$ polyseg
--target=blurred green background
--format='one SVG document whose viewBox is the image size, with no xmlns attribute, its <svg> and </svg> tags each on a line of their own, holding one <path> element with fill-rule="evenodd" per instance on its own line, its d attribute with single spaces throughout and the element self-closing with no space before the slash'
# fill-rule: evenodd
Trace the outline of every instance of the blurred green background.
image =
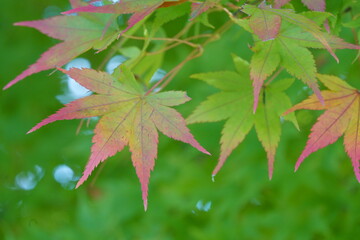
<svg viewBox="0 0 360 240">
<path fill-rule="evenodd" d="M 0 239 L 10 240 L 27 239 L 356 239 L 360 234 L 360 186 L 354 175 L 350 160 L 344 151 L 341 139 L 334 144 L 313 154 L 307 158 L 297 173 L 293 173 L 294 165 L 304 146 L 311 127 L 320 112 L 302 111 L 297 112 L 300 128 L 300 133 L 289 123 L 283 123 L 283 131 L 277 152 L 273 180 L 268 180 L 266 155 L 253 130 L 233 153 L 212 183 L 211 174 L 219 154 L 219 139 L 223 122 L 196 124 L 189 126 L 197 140 L 214 155 L 210 157 L 203 155 L 188 145 L 160 136 L 159 153 L 155 169 L 150 179 L 148 212 L 144 212 L 141 197 L 140 187 L 127 149 L 108 160 L 92 174 L 91 178 L 79 189 L 73 190 L 76 178 L 80 176 L 90 154 L 91 136 L 88 132 L 95 126 L 94 121 L 77 136 L 76 131 L 79 124 L 77 120 L 57 122 L 29 135 L 25 133 L 39 121 L 56 111 L 62 105 L 55 97 L 63 93 L 62 75 L 48 71 L 29 77 L 0 94 Z M 0 20 L 0 82 L 2 87 L 31 64 L 46 50 L 57 42 L 32 29 L 12 26 L 14 22 L 40 19 L 54 15 L 69 8 L 68 2 L 63 0 L 25 0 L 21 2 L 6 0 L 2 2 Z M 177 108 L 184 116 L 188 116 L 195 107 L 209 95 L 217 90 L 189 77 L 193 73 L 233 69 L 230 52 L 249 60 L 251 55 L 248 45 L 252 43 L 251 37 L 235 25 L 220 40 L 208 45 L 204 56 L 187 64 L 167 89 L 186 90 L 193 101 Z M 336 63 L 325 50 L 314 51 L 320 73 L 332 74 L 345 78 L 354 86 L 360 87 L 359 78 L 360 74 L 359 61 L 352 64 L 357 52 L 353 50 L 339 50 L 340 65 Z M 309 92 L 299 80 L 288 91 L 294 104 L 306 98 Z M 180 47 L 164 62 L 164 68 L 168 70 L 183 58 L 189 49 Z M 328 9 L 334 13 L 344 10 L 345 4 L 353 1 L 334 1 L 328 1 Z M 354 43 L 354 32 L 345 28 L 338 33 L 349 42 Z M 337 22 L 337 26 L 351 19 L 351 14 L 360 14 L 356 9 L 352 9 Z M 225 14 L 215 14 L 209 20 L 216 25 L 225 19 Z M 94 55 L 90 52 L 85 55 L 93 63 L 97 63 L 104 54 Z M 304 10 L 299 0 L 294 2 L 298 10 Z M 166 26 L 170 32 L 177 23 L 171 23 Z M 62 183 L 58 178 L 60 173 L 66 178 Z"/>
</svg>

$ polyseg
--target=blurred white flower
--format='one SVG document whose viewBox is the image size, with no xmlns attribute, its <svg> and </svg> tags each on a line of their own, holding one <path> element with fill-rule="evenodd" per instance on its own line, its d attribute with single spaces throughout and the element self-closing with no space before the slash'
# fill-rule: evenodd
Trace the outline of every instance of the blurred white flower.
<svg viewBox="0 0 360 240">
<path fill-rule="evenodd" d="M 199 200 L 196 205 L 196 207 L 198 210 L 208 212 L 211 208 L 212 203 L 211 201 L 207 202 L 204 204 L 202 200 Z"/>
<path fill-rule="evenodd" d="M 154 83 L 157 82 L 163 78 L 167 73 L 166 71 L 162 69 L 158 69 L 154 74 L 150 80 L 150 83 Z"/>
<path fill-rule="evenodd" d="M 106 66 L 106 71 L 110 74 L 112 74 L 117 67 L 121 65 L 121 64 L 127 60 L 127 58 L 121 55 L 117 55 L 113 57 L 109 60 L 109 61 Z"/>
<path fill-rule="evenodd" d="M 74 189 L 75 185 L 75 183 L 79 178 L 80 177 L 76 177 L 74 171 L 68 165 L 62 164 L 55 167 L 53 174 L 54 178 L 57 182 L 61 184 L 61 186 L 65 188 L 66 189 Z"/>
<path fill-rule="evenodd" d="M 61 103 L 66 104 L 77 99 L 82 98 L 86 96 L 88 96 L 92 94 L 92 92 L 78 83 L 73 79 L 66 75 L 65 75 L 63 81 L 65 85 L 64 94 L 56 96 L 56 97 Z M 65 67 L 65 69 L 68 70 L 71 68 L 90 68 L 91 66 L 90 61 L 84 58 L 77 58 L 69 62 Z"/>
<path fill-rule="evenodd" d="M 33 171 L 20 172 L 20 173 L 16 175 L 15 180 L 15 189 L 20 189 L 28 191 L 34 189 L 38 183 L 44 175 L 44 171 L 43 170 L 40 166 L 36 165 L 35 164 L 35 169 L 34 173 Z"/>
</svg>

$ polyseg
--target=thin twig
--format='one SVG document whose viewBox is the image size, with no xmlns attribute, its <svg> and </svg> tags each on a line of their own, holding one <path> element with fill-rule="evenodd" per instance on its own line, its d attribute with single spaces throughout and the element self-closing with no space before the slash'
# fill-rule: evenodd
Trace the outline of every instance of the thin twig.
<svg viewBox="0 0 360 240">
<path fill-rule="evenodd" d="M 161 89 L 162 89 L 167 85 L 169 84 L 171 80 L 175 77 L 175 73 L 178 73 L 181 69 L 187 62 L 199 57 L 203 54 L 203 48 L 208 44 L 213 41 L 218 39 L 220 35 L 221 35 L 226 31 L 233 25 L 232 20 L 230 20 L 227 22 L 210 36 L 203 44 L 198 45 L 198 47 L 191 52 L 184 60 L 171 70 L 159 81 L 155 84 L 147 91 L 145 95 L 149 94 L 155 89 L 162 84 Z"/>
<path fill-rule="evenodd" d="M 82 127 L 83 123 L 85 119 L 81 119 L 81 120 L 78 126 L 76 131 L 76 135 L 78 135 L 79 134 Z"/>
<path fill-rule="evenodd" d="M 106 162 L 102 162 L 104 163 L 100 165 L 97 171 L 90 184 L 90 187 L 93 187 L 97 179 L 102 171 L 104 167 Z"/>
<path fill-rule="evenodd" d="M 130 39 L 139 40 L 162 41 L 170 41 L 182 43 L 188 45 L 192 47 L 196 47 L 196 44 L 193 43 L 185 40 L 173 38 L 148 38 L 136 36 L 132 36 L 123 34 L 123 37 L 129 38 Z"/>
<path fill-rule="evenodd" d="M 102 70 L 105 65 L 113 56 L 124 42 L 124 39 L 120 39 L 111 49 L 100 64 L 97 69 L 98 70 Z"/>
<path fill-rule="evenodd" d="M 151 52 L 149 52 L 145 55 L 155 55 L 169 50 L 183 43 L 181 42 L 177 42 L 173 44 L 163 48 L 157 51 Z M 203 34 L 194 36 L 184 39 L 184 40 L 188 41 L 200 38 L 204 38 L 209 37 L 212 35 L 210 34 Z M 198 47 L 198 45 L 194 46 L 197 47 Z"/>
<path fill-rule="evenodd" d="M 282 67 L 280 68 L 279 68 L 277 72 L 275 72 L 271 78 L 267 80 L 265 84 L 264 83 L 264 87 L 267 87 L 280 73 L 285 69 Z"/>
</svg>

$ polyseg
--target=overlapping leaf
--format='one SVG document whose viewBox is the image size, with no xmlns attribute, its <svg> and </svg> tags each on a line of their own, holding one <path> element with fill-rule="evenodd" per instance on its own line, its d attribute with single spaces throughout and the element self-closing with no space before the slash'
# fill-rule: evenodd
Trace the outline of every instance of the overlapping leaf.
<svg viewBox="0 0 360 240">
<path fill-rule="evenodd" d="M 121 14 L 132 14 L 128 21 L 125 29 L 121 33 L 125 32 L 158 8 L 168 7 L 180 4 L 189 1 L 187 0 L 126 0 L 120 1 L 114 4 L 109 4 L 102 6 L 96 6 L 86 3 L 80 0 L 70 0 L 73 9 L 63 13 L 72 15 L 58 16 L 44 20 L 20 22 L 14 25 L 32 27 L 49 36 L 63 41 L 48 50 L 32 65 L 4 87 L 6 89 L 23 79 L 35 73 L 62 66 L 74 58 L 92 48 L 99 50 L 103 50 L 119 36 L 119 32 L 114 16 Z M 214 5 L 217 0 L 207 0 L 200 7 L 195 9 L 191 16 L 193 18 Z M 99 13 L 112 13 L 111 15 L 105 14 L 96 14 Z M 81 13 L 74 16 L 73 13 Z"/>
<path fill-rule="evenodd" d="M 133 14 L 128 21 L 128 24 L 125 30 L 122 31 L 122 33 L 127 31 L 137 23 L 142 20 L 147 16 L 154 12 L 156 9 L 169 7 L 187 2 L 189 0 L 123 0 L 113 4 L 109 4 L 101 6 L 96 6 L 89 4 L 90 5 L 80 7 L 64 12 L 64 14 L 68 14 L 82 12 L 108 13 L 119 14 Z M 191 19 L 193 19 L 210 8 L 215 6 L 218 0 L 207 0 L 202 3 L 193 3 L 192 8 Z"/>
<path fill-rule="evenodd" d="M 360 182 L 360 91 L 352 87 L 338 77 L 326 75 L 318 75 L 319 79 L 329 90 L 321 91 L 326 105 L 321 104 L 314 96 L 311 96 L 307 99 L 289 109 L 286 113 L 291 113 L 296 110 L 302 109 L 321 110 L 327 110 L 318 119 L 312 128 L 306 146 L 298 160 L 295 167 L 296 171 L 305 158 L 312 153 L 335 142 L 340 137 L 344 134 L 344 145 L 347 153 L 351 159 L 355 174 L 358 181 Z"/>
<path fill-rule="evenodd" d="M 62 66 L 74 58 L 92 48 L 97 49 L 102 49 L 109 45 L 112 41 L 116 39 L 118 30 L 115 23 L 110 24 L 105 34 L 103 33 L 104 27 L 111 17 L 111 16 L 96 14 L 89 15 L 83 14 L 76 16 L 58 16 L 42 20 L 21 22 L 14 24 L 18 26 L 25 26 L 34 28 L 47 35 L 50 37 L 64 41 L 52 47 L 47 51 L 33 64 L 26 70 L 5 86 L 4 89 L 8 88 L 19 81 L 35 73 Z M 72 1 L 75 7 L 80 3 L 76 1 Z"/>
<path fill-rule="evenodd" d="M 317 11 L 325 11 L 326 4 L 325 0 L 302 0 L 303 4 L 307 6 L 310 10 Z M 281 7 L 287 3 L 291 1 L 292 0 L 275 0 L 274 3 L 276 4 L 274 4 L 276 8 L 280 8 Z"/>
<path fill-rule="evenodd" d="M 241 26 L 255 34 L 255 46 L 251 49 L 255 52 L 252 57 L 250 67 L 251 69 L 250 74 L 253 81 L 254 93 L 254 112 L 259 101 L 259 95 L 264 81 L 280 66 L 286 69 L 292 75 L 301 80 L 312 89 L 322 102 L 322 97 L 317 85 L 315 60 L 312 54 L 307 48 L 327 48 L 334 57 L 335 55 L 331 49 L 341 49 L 345 48 L 354 49 L 360 49 L 360 46 L 348 43 L 337 37 L 321 31 L 318 23 L 311 20 L 305 16 L 291 12 L 290 10 L 278 9 L 273 9 L 263 4 L 258 7 L 249 5 L 245 5 L 243 11 L 251 16 L 248 21 L 241 21 Z M 322 14 L 319 18 L 325 20 L 328 13 L 315 13 L 318 15 Z"/>
<path fill-rule="evenodd" d="M 201 3 L 196 2 L 192 3 L 192 7 L 191 20 L 193 19 L 202 13 L 206 12 L 209 9 L 216 6 L 216 4 L 220 1 L 218 0 L 205 0 L 205 1 Z"/>
<path fill-rule="evenodd" d="M 86 180 L 95 168 L 99 164 L 109 157 L 114 155 L 128 145 L 132 154 L 132 161 L 141 184 L 142 194 L 145 210 L 147 206 L 148 185 L 150 173 L 154 166 L 154 161 L 157 155 L 158 134 L 157 129 L 168 137 L 187 143 L 204 153 L 209 154 L 194 138 L 187 127 L 185 121 L 179 113 L 170 107 L 182 104 L 190 100 L 187 96 L 185 92 L 175 91 L 163 92 L 155 94 L 152 93 L 147 95 L 144 90 L 138 83 L 131 72 L 127 68 L 122 67 L 120 82 L 109 74 L 89 69 L 79 69 L 61 70 L 67 74 L 88 89 L 98 94 L 79 99 L 68 104 L 56 113 L 50 116 L 38 124 L 28 132 L 32 132 L 45 125 L 58 120 L 86 118 L 97 116 L 103 116 L 99 121 L 94 131 L 93 144 L 90 159 L 81 178 L 77 184 L 77 188 Z"/>
<path fill-rule="evenodd" d="M 187 123 L 206 122 L 211 122 L 223 120 L 227 120 L 222 131 L 221 144 L 221 152 L 218 163 L 212 174 L 216 175 L 230 154 L 243 140 L 254 125 L 259 139 L 267 153 L 269 174 L 269 178 L 272 178 L 274 160 L 277 147 L 281 133 L 280 116 L 284 110 L 291 106 L 291 102 L 284 92 L 292 83 L 293 79 L 284 79 L 262 89 L 261 101 L 259 103 L 258 111 L 254 115 L 252 109 L 252 103 L 253 99 L 252 94 L 251 82 L 249 78 L 249 64 L 238 57 L 234 57 L 234 60 L 237 72 L 230 72 L 230 71 L 196 74 L 192 76 L 218 88 L 222 91 L 211 96 L 197 107 L 193 113 L 187 119 Z M 297 127 L 297 123 L 294 115 L 289 115 L 286 119 L 292 121 Z"/>
<path fill-rule="evenodd" d="M 122 32 L 122 33 L 127 31 L 137 23 L 142 20 L 149 15 L 167 1 L 161 0 L 124 0 L 113 4 L 109 4 L 101 6 L 95 6 L 91 4 L 77 8 L 72 9 L 62 13 L 69 14 L 81 12 L 103 13 L 122 14 L 133 14 L 129 19 L 126 28 Z M 184 1 L 178 1 L 175 3 L 180 3 Z M 169 2 L 168 4 L 174 4 Z"/>
</svg>

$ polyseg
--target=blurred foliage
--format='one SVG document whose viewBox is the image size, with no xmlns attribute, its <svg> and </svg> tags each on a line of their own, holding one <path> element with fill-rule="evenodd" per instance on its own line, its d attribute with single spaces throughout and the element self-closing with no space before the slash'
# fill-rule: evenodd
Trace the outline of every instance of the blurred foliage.
<svg viewBox="0 0 360 240">
<path fill-rule="evenodd" d="M 210 158 L 182 143 L 161 136 L 157 164 L 150 180 L 148 212 L 143 211 L 140 188 L 127 150 L 118 154 L 99 167 L 88 181 L 78 190 L 70 190 L 74 186 L 63 186 L 54 179 L 54 169 L 64 163 L 74 171 L 76 176 L 80 176 L 90 154 L 91 136 L 87 132 L 94 124 L 75 134 L 79 121 L 64 121 L 48 126 L 33 134 L 24 134 L 35 124 L 62 106 L 55 97 L 62 93 L 61 74 L 57 72 L 48 77 L 49 72 L 43 72 L 29 77 L 8 90 L 0 91 L 0 239 L 10 240 L 33 239 L 240 239 L 353 239 L 360 234 L 360 201 L 360 186 L 353 174 L 351 164 L 340 141 L 313 154 L 307 158 L 297 173 L 293 172 L 295 162 L 304 146 L 311 127 L 317 116 L 315 112 L 301 111 L 297 113 L 301 129 L 299 133 L 288 123 L 283 123 L 283 132 L 277 152 L 273 180 L 268 181 L 266 156 L 253 130 L 239 147 L 233 152 L 213 183 L 211 179 L 211 172 L 216 163 L 219 152 L 219 140 L 222 123 L 190 125 L 194 136 L 213 154 Z M 55 15 L 70 7 L 66 0 L 25 0 L 21 2 L 6 0 L 2 2 L 2 12 L 0 16 L 1 76 L 0 82 L 2 87 L 38 58 L 40 54 L 54 44 L 53 40 L 32 29 L 12 26 L 14 22 L 39 19 Z M 217 90 L 200 81 L 188 78 L 193 73 L 233 69 L 230 52 L 249 60 L 251 53 L 247 45 L 252 44 L 251 36 L 237 26 L 233 26 L 221 39 L 208 45 L 203 56 L 188 63 L 167 89 L 186 90 L 193 101 L 178 108 L 186 117 L 204 98 Z M 338 50 L 340 64 L 336 63 L 326 50 L 315 52 L 319 72 L 339 76 L 358 88 L 360 72 L 359 61 L 353 62 L 357 53 L 352 50 Z M 341 18 L 330 23 L 337 27 L 341 37 L 354 44 L 358 35 L 354 29 L 342 27 L 343 23 L 350 22 L 354 14 L 359 14 L 357 1 L 345 1 L 327 0 L 329 10 L 335 15 L 340 14 Z M 168 54 L 162 68 L 169 70 L 191 50 L 181 46 Z M 299 80 L 287 91 L 295 104 L 308 96 L 309 91 Z M 16 178 L 38 174 L 37 185 L 31 190 L 22 190 L 16 183 Z M 179 22 L 184 23 L 188 20 L 184 17 L 166 25 L 165 32 L 171 36 L 178 28 Z M 226 14 L 215 13 L 210 15 L 209 22 L 217 26 L 226 20 Z M 84 55 L 96 66 L 106 53 L 95 54 L 91 52 Z M 299 0 L 294 2 L 295 7 L 304 10 Z M 199 26 L 199 31 L 210 29 Z"/>
</svg>

